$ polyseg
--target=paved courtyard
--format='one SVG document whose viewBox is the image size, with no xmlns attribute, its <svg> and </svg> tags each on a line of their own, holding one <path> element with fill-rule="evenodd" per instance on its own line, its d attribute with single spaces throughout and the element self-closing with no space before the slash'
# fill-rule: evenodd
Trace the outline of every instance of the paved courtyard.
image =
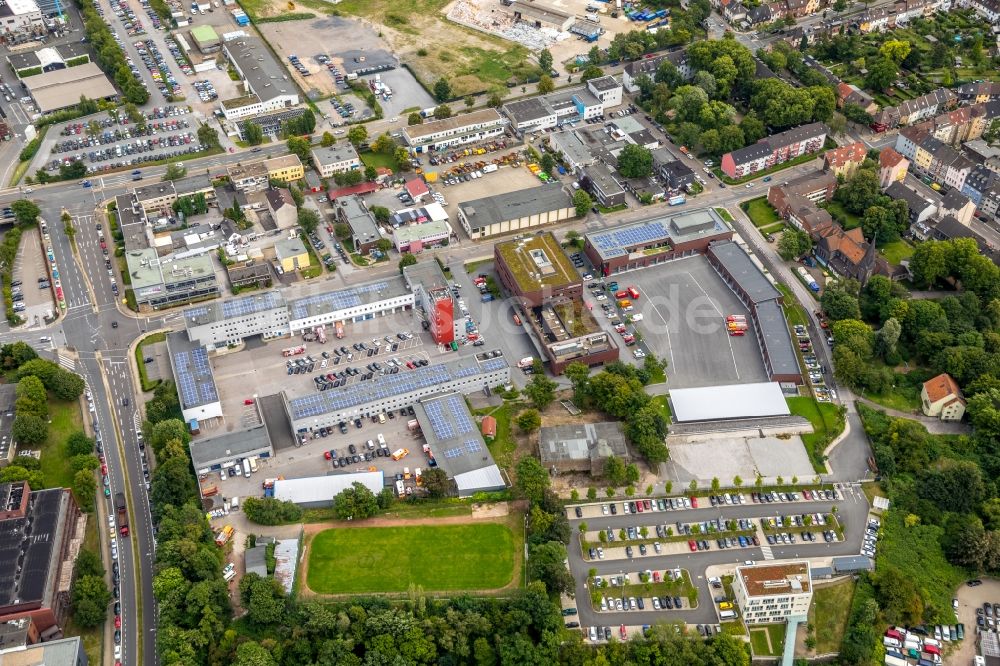
<svg viewBox="0 0 1000 666">
<path fill-rule="evenodd" d="M 692 442 L 668 442 L 671 458 L 666 464 L 667 476 L 676 483 L 687 484 L 693 479 L 703 483 L 717 477 L 724 485 L 730 483 L 735 476 L 740 476 L 746 485 L 751 485 L 758 474 L 766 479 L 782 476 L 787 479 L 797 476 L 801 479 L 812 478 L 815 474 L 803 444 L 797 435 L 784 440 L 776 437 L 723 437 L 706 441 Z"/>
<path fill-rule="evenodd" d="M 643 295 L 633 303 L 643 319 L 637 326 L 650 349 L 659 357 L 667 361 L 668 382 L 672 388 L 684 388 L 760 382 L 768 381 L 758 344 L 752 334 L 741 337 L 728 336 L 724 324 L 724 317 L 731 314 L 749 315 L 748 311 L 710 265 L 705 257 L 700 255 L 616 276 L 620 286 L 636 285 Z"/>
</svg>

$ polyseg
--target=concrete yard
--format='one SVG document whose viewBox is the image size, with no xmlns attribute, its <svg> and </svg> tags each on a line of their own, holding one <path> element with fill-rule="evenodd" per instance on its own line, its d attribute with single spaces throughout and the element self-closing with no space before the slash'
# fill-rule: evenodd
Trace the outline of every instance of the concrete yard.
<svg viewBox="0 0 1000 666">
<path fill-rule="evenodd" d="M 670 450 L 670 460 L 666 463 L 667 477 L 676 483 L 687 484 L 693 479 L 703 483 L 715 478 L 727 485 L 738 474 L 748 486 L 758 474 L 768 480 L 780 476 L 790 480 L 794 475 L 804 479 L 812 478 L 815 474 L 801 439 L 797 436 L 784 439 L 757 436 L 733 437 L 721 436 L 717 439 L 695 442 L 668 442 Z"/>
<path fill-rule="evenodd" d="M 710 265 L 705 257 L 699 255 L 628 273 L 617 277 L 621 289 L 633 284 L 638 287 L 643 296 L 633 304 L 644 319 L 636 325 L 650 349 L 659 357 L 666 360 L 668 380 L 671 387 L 684 388 L 768 381 L 760 351 L 752 331 L 742 337 L 728 336 L 724 324 L 724 317 L 731 314 L 750 315 L 748 311 Z"/>
<path fill-rule="evenodd" d="M 386 43 L 375 30 L 356 20 L 331 16 L 297 21 L 266 23 L 258 25 L 262 35 L 275 50 L 279 58 L 288 70 L 290 75 L 308 95 L 312 90 L 319 94 L 309 96 L 325 96 L 345 92 L 345 87 L 338 87 L 334 78 L 325 65 L 317 62 L 314 56 L 322 54 L 329 56 L 332 62 L 346 75 L 344 56 L 333 49 L 341 46 L 394 59 Z M 303 78 L 296 69 L 291 67 L 288 59 L 289 55 L 296 55 L 312 75 Z M 414 101 L 411 106 L 418 105 Z"/>
<path fill-rule="evenodd" d="M 542 182 L 524 166 L 517 168 L 505 166 L 492 173 L 455 185 L 445 185 L 439 181 L 434 187 L 445 196 L 448 203 L 446 208 L 454 228 L 464 238 L 468 238 L 463 229 L 460 233 L 461 224 L 457 219 L 458 204 L 489 196 L 541 186 Z M 509 146 L 507 151 L 467 158 L 466 161 L 475 161 L 479 158 L 487 162 L 495 156 L 517 150 L 519 146 Z M 436 171 L 441 174 L 452 165 L 426 166 L 427 170 Z"/>
</svg>

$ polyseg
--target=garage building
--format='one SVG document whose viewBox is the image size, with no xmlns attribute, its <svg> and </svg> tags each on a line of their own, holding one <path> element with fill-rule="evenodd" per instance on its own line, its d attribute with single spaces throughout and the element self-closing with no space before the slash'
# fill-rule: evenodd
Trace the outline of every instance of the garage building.
<svg viewBox="0 0 1000 666">
<path fill-rule="evenodd" d="M 544 427 L 540 429 L 539 440 L 539 453 L 542 465 L 547 469 L 562 473 L 571 472 L 583 472 L 598 476 L 603 475 L 605 463 L 610 456 L 617 457 L 627 464 L 630 460 L 627 444 L 620 422 L 602 422 Z"/>
<path fill-rule="evenodd" d="M 508 10 L 516 20 L 525 22 L 537 28 L 549 28 L 565 33 L 576 21 L 575 16 L 556 7 L 542 2 L 515 2 L 510 3 Z"/>
<path fill-rule="evenodd" d="M 732 241 L 711 244 L 706 255 L 710 263 L 750 311 L 755 335 L 760 347 L 766 371 L 771 381 L 801 383 L 802 375 L 797 356 L 781 304 L 783 296 L 741 246 Z"/>
<path fill-rule="evenodd" d="M 677 214 L 669 212 L 646 220 L 586 235 L 584 250 L 593 265 L 607 276 L 652 265 L 706 251 L 712 242 L 731 239 L 733 233 L 714 209 L 699 209 Z"/>
<path fill-rule="evenodd" d="M 678 422 L 716 421 L 734 419 L 788 416 L 790 411 L 779 383 L 775 382 L 755 383 L 680 389 L 674 389 L 669 393 L 673 417 Z"/>
<path fill-rule="evenodd" d="M 186 423 L 199 422 L 214 418 L 221 418 L 223 414 L 218 391 L 206 349 L 197 343 L 189 341 L 186 332 L 174 332 L 167 335 L 166 341 L 173 376 L 175 380 L 183 418 Z"/>
<path fill-rule="evenodd" d="M 281 396 L 294 436 L 303 437 L 314 430 L 351 420 L 415 405 L 420 399 L 444 392 L 471 393 L 509 383 L 510 367 L 505 358 L 497 351 L 479 354 L 475 357 L 465 357 L 400 372 L 396 374 L 377 376 L 371 380 L 346 387 L 327 390 L 291 399 L 286 391 L 282 391 Z"/>
<path fill-rule="evenodd" d="M 265 424 L 261 421 L 258 425 L 248 428 L 243 428 L 214 437 L 194 439 L 188 444 L 195 472 L 200 475 L 237 465 L 242 459 L 257 458 L 267 458 L 273 455 L 272 444 Z"/>
</svg>

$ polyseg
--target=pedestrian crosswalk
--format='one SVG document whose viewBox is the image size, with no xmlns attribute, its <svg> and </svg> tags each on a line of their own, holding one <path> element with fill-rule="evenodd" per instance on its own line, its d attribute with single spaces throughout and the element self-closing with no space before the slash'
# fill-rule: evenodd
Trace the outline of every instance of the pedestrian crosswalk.
<svg viewBox="0 0 1000 666">
<path fill-rule="evenodd" d="M 75 372 L 75 360 L 72 358 L 59 353 L 58 356 L 58 364 L 63 368 L 71 372 Z"/>
<path fill-rule="evenodd" d="M 766 543 L 766 541 L 762 543 L 760 549 L 763 555 L 764 560 L 771 560 L 775 559 L 771 546 Z"/>
</svg>

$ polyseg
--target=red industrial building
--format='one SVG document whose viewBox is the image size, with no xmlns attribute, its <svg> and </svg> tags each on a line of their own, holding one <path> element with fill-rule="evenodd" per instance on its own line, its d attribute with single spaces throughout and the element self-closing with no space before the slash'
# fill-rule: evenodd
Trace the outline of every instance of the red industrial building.
<svg viewBox="0 0 1000 666">
<path fill-rule="evenodd" d="M 586 235 L 584 250 L 592 264 L 606 277 L 619 273 L 665 262 L 669 260 L 691 255 L 704 253 L 712 242 L 732 239 L 733 233 L 714 209 L 699 209 L 677 214 L 670 213 L 643 221 Z"/>
</svg>

